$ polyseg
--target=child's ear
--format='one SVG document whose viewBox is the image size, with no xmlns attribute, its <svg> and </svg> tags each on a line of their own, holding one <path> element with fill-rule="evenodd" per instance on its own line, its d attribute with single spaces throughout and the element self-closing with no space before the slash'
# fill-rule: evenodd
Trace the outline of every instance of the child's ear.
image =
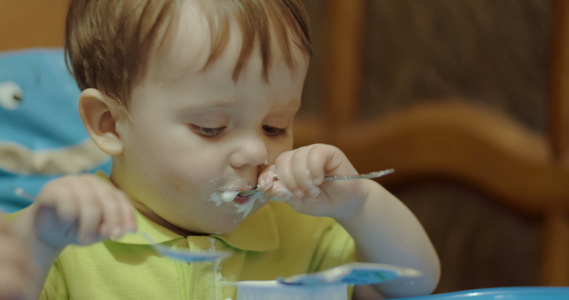
<svg viewBox="0 0 569 300">
<path fill-rule="evenodd" d="M 126 113 L 120 106 L 120 104 L 113 100 L 97 89 L 90 88 L 84 90 L 81 94 L 79 100 L 79 113 L 86 129 L 91 138 L 100 149 L 106 153 L 113 156 L 123 153 L 123 142 L 117 128 L 117 122 L 123 118 L 127 118 Z"/>
</svg>

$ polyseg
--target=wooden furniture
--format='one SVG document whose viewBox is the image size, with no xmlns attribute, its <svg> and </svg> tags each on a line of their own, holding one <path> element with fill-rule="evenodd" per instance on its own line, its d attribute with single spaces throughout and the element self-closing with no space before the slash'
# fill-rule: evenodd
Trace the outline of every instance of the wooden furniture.
<svg viewBox="0 0 569 300">
<path fill-rule="evenodd" d="M 47 1 L 37 0 L 0 0 L 0 51 L 13 50 L 40 47 L 62 47 L 64 38 L 64 29 L 65 17 L 68 1 L 66 0 L 51 0 Z"/>
<path fill-rule="evenodd" d="M 330 50 L 325 59 L 327 68 L 324 72 L 326 108 L 321 118 L 297 119 L 294 131 L 297 146 L 319 141 L 336 145 L 345 151 L 361 173 L 386 168 L 394 168 L 396 173 L 381 179 L 386 185 L 401 184 L 417 177 L 440 176 L 459 180 L 484 192 L 522 214 L 537 215 L 543 217 L 543 249 L 541 285 L 569 285 L 569 35 L 569 1 L 554 0 L 554 41 L 552 57 L 550 111 L 550 134 L 546 136 L 527 128 L 508 116 L 471 103 L 454 101 L 415 105 L 374 120 L 362 121 L 357 119 L 359 84 L 362 78 L 361 39 L 365 0 L 330 0 L 326 26 L 327 33 L 325 48 Z"/>
</svg>

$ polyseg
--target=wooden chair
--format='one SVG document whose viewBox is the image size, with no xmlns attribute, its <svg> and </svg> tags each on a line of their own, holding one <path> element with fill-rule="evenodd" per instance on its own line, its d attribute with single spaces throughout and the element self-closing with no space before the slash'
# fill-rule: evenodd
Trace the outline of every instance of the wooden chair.
<svg viewBox="0 0 569 300">
<path fill-rule="evenodd" d="M 508 116 L 471 103 L 456 101 L 414 105 L 406 109 L 369 121 L 357 120 L 359 92 L 362 75 L 362 31 L 365 4 L 363 0 L 329 0 L 328 5 L 325 44 L 326 52 L 324 78 L 326 109 L 320 117 L 298 118 L 294 129 L 296 146 L 303 145 L 318 141 L 336 145 L 345 151 L 360 172 L 395 167 L 396 173 L 381 179 L 386 185 L 401 184 L 417 177 L 440 176 L 459 180 L 490 195 L 495 199 L 524 214 L 541 216 L 543 221 L 543 253 L 540 284 L 569 286 L 569 35 L 569 1 L 554 0 L 554 41 L 552 59 L 549 123 L 550 133 L 545 136 L 527 128 Z"/>
</svg>

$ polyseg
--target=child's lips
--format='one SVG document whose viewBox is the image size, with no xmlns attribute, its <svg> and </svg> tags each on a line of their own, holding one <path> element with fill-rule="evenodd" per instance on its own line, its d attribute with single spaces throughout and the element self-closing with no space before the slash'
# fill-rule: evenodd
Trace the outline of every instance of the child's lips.
<svg viewBox="0 0 569 300">
<path fill-rule="evenodd" d="M 242 194 L 241 192 L 246 191 L 251 191 L 251 189 L 248 185 L 244 187 L 238 187 L 226 188 L 216 193 L 219 195 L 223 202 L 228 203 L 234 203 L 240 205 L 247 203 L 247 202 L 250 198 L 251 194 L 246 193 Z"/>
<path fill-rule="evenodd" d="M 240 205 L 244 204 L 249 200 L 249 196 L 246 196 L 238 194 L 234 199 L 233 202 Z"/>
</svg>

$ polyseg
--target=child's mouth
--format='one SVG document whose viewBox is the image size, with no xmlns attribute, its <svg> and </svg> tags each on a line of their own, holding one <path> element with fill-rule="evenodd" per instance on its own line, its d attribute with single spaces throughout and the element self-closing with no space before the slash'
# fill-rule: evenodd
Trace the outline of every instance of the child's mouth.
<svg viewBox="0 0 569 300">
<path fill-rule="evenodd" d="M 244 204 L 249 200 L 249 196 L 241 195 L 242 194 L 237 194 L 233 201 L 235 203 L 240 205 Z"/>
<path fill-rule="evenodd" d="M 218 206 L 224 203 L 229 203 L 233 202 L 238 195 L 240 191 L 216 191 L 218 192 L 213 192 L 210 197 L 210 201 L 211 200 Z"/>
<path fill-rule="evenodd" d="M 224 191 L 219 191 L 213 192 L 210 196 L 209 200 L 214 202 L 217 207 L 223 204 L 233 204 L 237 208 L 236 213 L 243 213 L 243 218 L 246 218 L 252 210 L 257 200 L 264 202 L 267 200 L 267 194 L 263 192 L 259 192 L 253 193 L 236 190 L 228 190 Z"/>
<path fill-rule="evenodd" d="M 218 206 L 224 203 L 232 203 L 240 205 L 247 203 L 251 197 L 254 193 L 247 192 L 243 193 L 243 191 L 235 190 L 228 190 L 226 191 L 218 191 L 211 194 L 210 199 L 215 202 L 217 206 Z"/>
</svg>

